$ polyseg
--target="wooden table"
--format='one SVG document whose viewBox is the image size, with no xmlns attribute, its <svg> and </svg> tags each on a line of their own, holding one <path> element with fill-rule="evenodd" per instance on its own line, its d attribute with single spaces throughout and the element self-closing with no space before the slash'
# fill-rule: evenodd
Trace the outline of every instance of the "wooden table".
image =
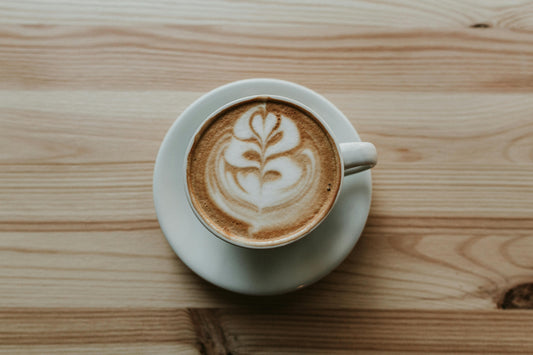
<svg viewBox="0 0 533 355">
<path fill-rule="evenodd" d="M 335 1 L 323 6 L 320 2 L 150 1 L 16 1 L 0 3 L 0 353 L 144 354 L 205 353 L 378 353 L 533 353 L 533 1 Z M 272 77 L 298 82 L 323 94 L 349 116 L 363 139 L 377 144 L 380 162 L 373 172 L 374 192 L 370 216 L 362 238 L 347 260 L 326 278 L 307 289 L 277 297 L 244 297 L 214 287 L 193 274 L 174 254 L 159 228 L 152 201 L 152 172 L 160 141 L 179 113 L 201 94 L 230 81 L 255 77 Z"/>
</svg>

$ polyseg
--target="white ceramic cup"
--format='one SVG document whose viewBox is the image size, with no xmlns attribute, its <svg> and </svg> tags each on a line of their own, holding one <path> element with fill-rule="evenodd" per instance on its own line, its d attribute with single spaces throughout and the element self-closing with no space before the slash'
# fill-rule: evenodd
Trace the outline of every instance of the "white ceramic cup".
<svg viewBox="0 0 533 355">
<path fill-rule="evenodd" d="M 192 203 L 189 189 L 187 183 L 187 175 L 184 179 L 185 183 L 186 195 L 191 209 L 202 224 L 213 234 L 222 240 L 241 247 L 256 249 L 265 249 L 279 247 L 292 243 L 308 235 L 325 220 L 333 208 L 341 192 L 344 179 L 345 176 L 361 172 L 371 168 L 375 166 L 377 162 L 377 152 L 375 147 L 372 143 L 366 142 L 347 142 L 339 143 L 326 121 L 314 112 L 310 108 L 291 98 L 282 96 L 270 95 L 254 95 L 240 98 L 236 100 L 229 102 L 218 109 L 208 116 L 200 126 L 190 140 L 186 153 L 183 170 L 185 175 L 187 174 L 187 162 L 194 142 L 199 133 L 203 131 L 204 125 L 221 112 L 228 108 L 245 101 L 266 97 L 286 102 L 299 107 L 313 116 L 323 125 L 336 144 L 337 151 L 340 156 L 341 168 L 345 173 L 341 176 L 341 181 L 334 202 L 328 212 L 309 229 L 305 234 L 284 236 L 275 240 L 263 241 L 239 241 L 229 238 L 216 230 L 201 215 L 196 209 Z"/>
</svg>

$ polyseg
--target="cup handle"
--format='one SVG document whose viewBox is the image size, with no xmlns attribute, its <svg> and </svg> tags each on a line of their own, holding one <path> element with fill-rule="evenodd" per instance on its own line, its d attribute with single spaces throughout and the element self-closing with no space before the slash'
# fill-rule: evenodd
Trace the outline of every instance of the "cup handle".
<svg viewBox="0 0 533 355">
<path fill-rule="evenodd" d="M 375 166 L 377 162 L 377 152 L 375 147 L 372 143 L 364 142 L 350 142 L 348 143 L 340 143 L 340 148 L 341 154 L 344 164 L 344 174 L 345 176 L 357 173 L 371 168 Z"/>
</svg>

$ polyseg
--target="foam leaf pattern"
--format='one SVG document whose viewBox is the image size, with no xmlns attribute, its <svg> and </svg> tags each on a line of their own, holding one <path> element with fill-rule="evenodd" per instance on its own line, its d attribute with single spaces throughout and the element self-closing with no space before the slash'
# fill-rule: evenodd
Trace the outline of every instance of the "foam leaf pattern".
<svg viewBox="0 0 533 355">
<path fill-rule="evenodd" d="M 303 195 L 315 178 L 315 168 L 317 160 L 316 151 L 301 146 L 301 133 L 293 120 L 279 112 L 267 112 L 266 104 L 258 104 L 245 111 L 234 125 L 226 143 L 213 149 L 216 156 L 216 168 L 211 172 L 207 172 L 209 191 L 219 208 L 227 214 L 250 225 L 251 231 L 255 232 L 268 225 L 268 213 L 277 207 L 286 206 Z"/>
</svg>

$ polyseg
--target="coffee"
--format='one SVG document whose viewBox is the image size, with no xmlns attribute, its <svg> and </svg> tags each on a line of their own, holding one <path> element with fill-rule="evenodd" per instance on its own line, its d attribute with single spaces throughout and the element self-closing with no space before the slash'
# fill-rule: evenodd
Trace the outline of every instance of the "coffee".
<svg viewBox="0 0 533 355">
<path fill-rule="evenodd" d="M 190 200 L 198 214 L 212 229 L 228 239 L 245 245 L 278 245 L 295 239 L 307 233 L 325 217 L 334 204 L 340 185 L 343 172 L 339 153 L 333 139 L 320 121 L 304 109 L 287 101 L 266 97 L 261 97 L 238 103 L 218 113 L 204 124 L 194 139 L 187 160 L 186 176 Z"/>
</svg>

